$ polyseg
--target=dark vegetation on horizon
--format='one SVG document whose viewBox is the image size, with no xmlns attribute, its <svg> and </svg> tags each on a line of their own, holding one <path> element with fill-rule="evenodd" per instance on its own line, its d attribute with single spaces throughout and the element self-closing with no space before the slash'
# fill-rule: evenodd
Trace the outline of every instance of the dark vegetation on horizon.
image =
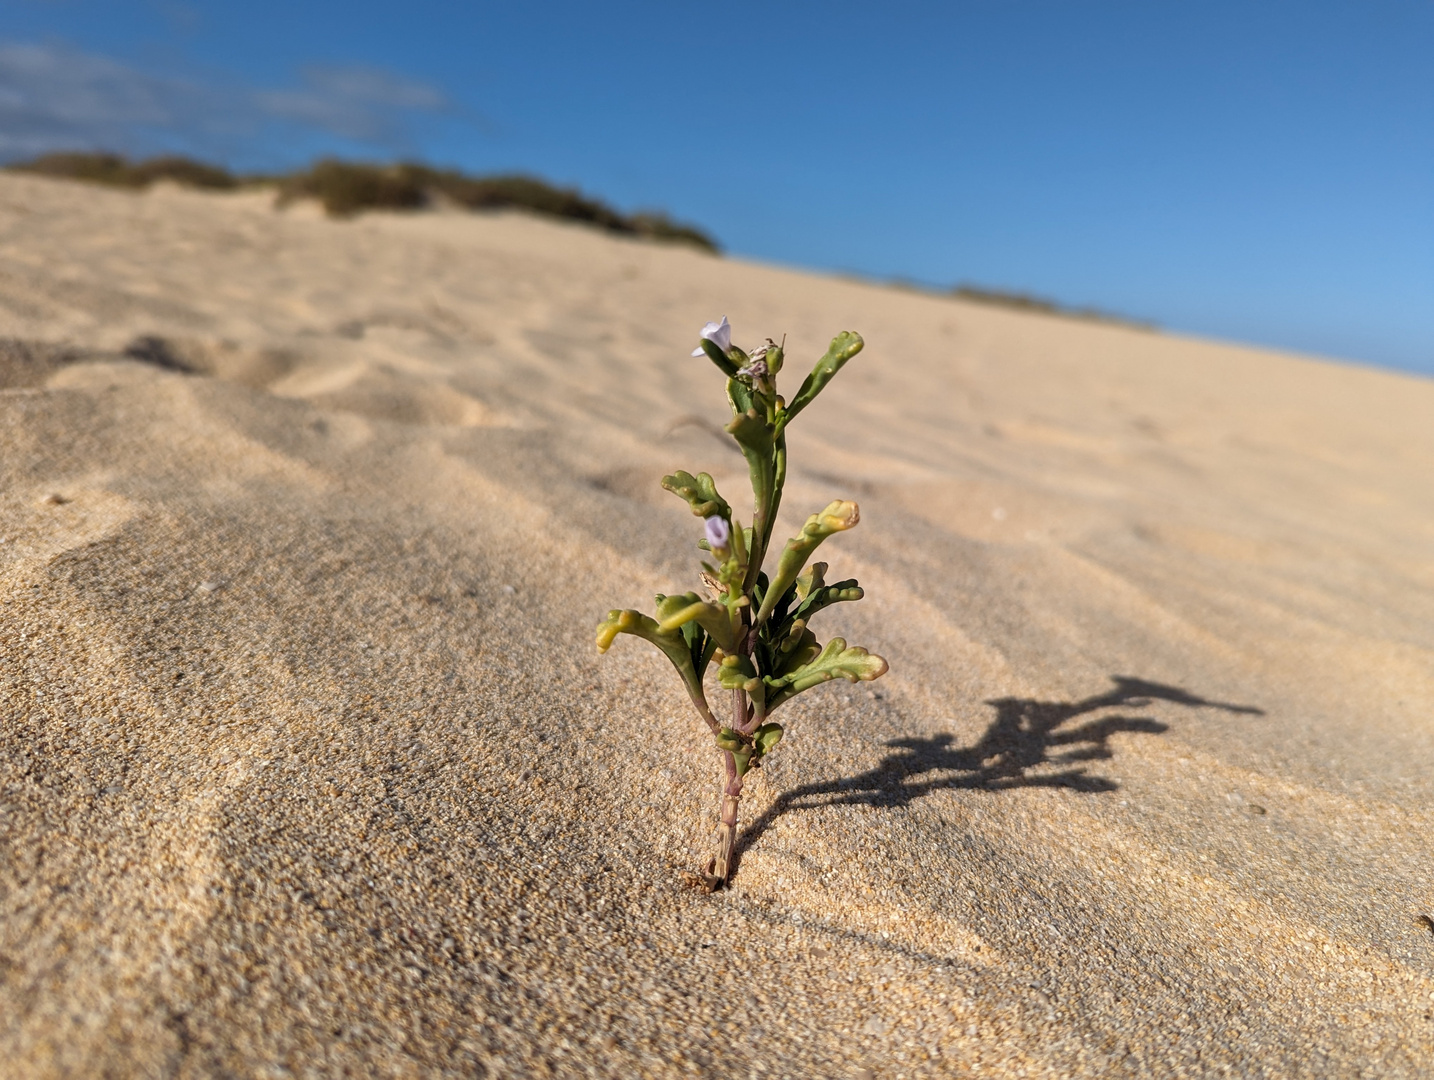
<svg viewBox="0 0 1434 1080">
<path fill-rule="evenodd" d="M 1150 331 L 1159 330 L 1154 322 L 1127 317 L 1089 307 L 1073 308 L 1048 299 L 1017 292 L 963 284 L 951 290 L 946 294 L 959 299 L 1017 310 L 1120 325 L 1125 327 Z"/>
<path fill-rule="evenodd" d="M 238 188 L 243 181 L 223 169 L 178 156 L 162 156 L 131 163 L 121 156 L 102 152 L 57 152 L 42 155 L 30 161 L 7 165 L 7 169 L 136 189 L 143 189 L 160 180 L 168 180 L 193 187 L 223 190 Z"/>
<path fill-rule="evenodd" d="M 1049 299 L 1015 291 L 964 284 L 951 288 L 944 288 L 902 278 L 882 280 L 887 286 L 931 296 L 952 298 L 1025 312 L 1103 323 L 1152 332 L 1159 332 L 1160 326 L 1152 321 L 1129 317 L 1090 307 L 1071 307 Z"/>
<path fill-rule="evenodd" d="M 323 159 L 302 171 L 277 175 L 235 175 L 224 169 L 175 155 L 132 162 L 117 154 L 98 152 L 57 152 L 7 166 L 11 170 L 137 189 L 165 180 L 203 189 L 230 190 L 242 187 L 270 187 L 277 191 L 280 206 L 305 198 L 318 199 L 331 217 L 349 217 L 370 209 L 412 210 L 445 203 L 471 210 L 515 209 L 592 224 L 612 232 L 654 240 L 686 243 L 716 254 L 721 250 L 715 241 L 699 228 L 673 221 L 660 211 L 625 214 L 574 189 L 559 188 L 537 178 L 520 175 L 477 177 L 415 163 L 384 165 Z"/>
</svg>

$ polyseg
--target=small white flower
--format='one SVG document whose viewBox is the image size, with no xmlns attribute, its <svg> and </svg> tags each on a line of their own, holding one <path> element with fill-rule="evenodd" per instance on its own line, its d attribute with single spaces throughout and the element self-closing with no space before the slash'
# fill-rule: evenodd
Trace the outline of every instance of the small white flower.
<svg viewBox="0 0 1434 1080">
<path fill-rule="evenodd" d="M 712 341 L 725 356 L 731 346 L 731 327 L 725 314 L 720 323 L 710 322 L 705 325 L 699 337 Z M 704 355 L 704 350 L 699 347 L 693 351 L 692 356 L 699 357 Z"/>
<path fill-rule="evenodd" d="M 730 527 L 727 521 L 721 517 L 715 515 L 705 519 L 704 523 L 706 538 L 713 551 L 726 549 L 730 540 Z"/>
</svg>

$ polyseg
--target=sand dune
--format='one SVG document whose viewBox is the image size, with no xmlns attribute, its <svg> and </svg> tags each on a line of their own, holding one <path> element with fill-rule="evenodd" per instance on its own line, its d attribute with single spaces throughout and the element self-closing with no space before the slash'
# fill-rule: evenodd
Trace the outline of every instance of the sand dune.
<svg viewBox="0 0 1434 1080">
<path fill-rule="evenodd" d="M 0 1058 L 10 1076 L 47 1076 L 1419 1076 L 1434 1058 L 1434 714 L 1434 382 L 1302 358 L 938 299 L 625 240 L 523 216 L 373 215 L 340 224 L 247 195 L 134 194 L 0 175 L 0 972 Z M 787 738 L 744 800 L 745 848 L 733 889 L 705 897 L 682 880 L 708 853 L 716 809 L 716 756 L 660 655 L 628 638 L 599 658 L 592 629 L 606 611 L 694 587 L 693 517 L 657 483 L 672 468 L 712 471 L 730 497 L 743 484 L 742 458 L 712 435 L 726 408 L 712 366 L 686 356 L 703 321 L 727 313 L 741 342 L 786 334 L 792 367 L 805 367 L 839 329 L 860 330 L 869 344 L 795 428 L 782 536 L 833 497 L 858 499 L 863 523 L 822 549 L 838 576 L 859 576 L 868 595 L 824 624 L 891 660 L 879 683 L 821 687 L 790 707 Z"/>
</svg>

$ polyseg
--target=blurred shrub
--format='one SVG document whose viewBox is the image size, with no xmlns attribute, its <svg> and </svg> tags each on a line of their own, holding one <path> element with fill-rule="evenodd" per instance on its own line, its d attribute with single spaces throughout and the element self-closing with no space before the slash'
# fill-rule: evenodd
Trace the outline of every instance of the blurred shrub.
<svg viewBox="0 0 1434 1080">
<path fill-rule="evenodd" d="M 1136 329 L 1157 330 L 1158 326 L 1153 322 L 1131 318 L 1091 308 L 1072 308 L 1044 298 L 1017 292 L 967 285 L 960 285 L 948 294 L 960 299 L 1018 310 L 1120 325 Z"/>
<path fill-rule="evenodd" d="M 235 189 L 242 181 L 224 169 L 180 156 L 163 156 L 153 158 L 137 163 L 131 170 L 141 186 L 147 186 L 154 181 L 166 180 L 192 187 L 222 190 Z"/>
<path fill-rule="evenodd" d="M 163 156 L 132 163 L 120 155 L 101 152 L 58 152 L 7 167 L 17 171 L 141 189 L 161 179 L 199 188 L 232 189 L 245 184 L 277 187 L 280 206 L 306 197 L 318 200 L 332 217 L 349 217 L 370 209 L 407 210 L 445 201 L 472 210 L 512 208 L 591 224 L 613 232 L 657 240 L 685 243 L 713 253 L 721 251 L 713 238 L 694 226 L 677 223 L 658 211 L 626 215 L 573 189 L 555 187 L 540 179 L 521 175 L 477 177 L 415 163 L 379 164 L 322 159 L 304 171 L 278 175 L 234 176 L 224 169 L 179 156 Z"/>
<path fill-rule="evenodd" d="M 427 205 L 430 196 L 426 187 L 405 165 L 385 166 L 344 162 L 327 158 L 314 164 L 309 170 L 278 178 L 280 206 L 306 197 L 320 200 L 330 217 L 349 217 L 367 209 L 415 209 Z"/>
<path fill-rule="evenodd" d="M 666 241 L 685 242 L 715 253 L 720 251 L 715 242 L 702 231 L 693 226 L 672 221 L 665 213 L 652 211 L 636 213 L 629 220 L 636 234 L 653 239 Z"/>
<path fill-rule="evenodd" d="M 226 170 L 179 156 L 161 156 L 134 163 L 117 154 L 86 152 L 57 152 L 42 155 L 30 161 L 8 166 L 15 170 L 49 176 L 81 180 L 131 188 L 144 188 L 158 180 L 169 180 L 189 186 L 214 189 L 233 189 L 240 182 Z"/>
<path fill-rule="evenodd" d="M 309 196 L 321 201 L 331 216 L 348 216 L 366 209 L 413 209 L 441 199 L 470 210 L 515 209 L 591 224 L 614 232 L 666 241 L 684 242 L 714 253 L 720 250 L 710 236 L 695 227 L 673 222 L 661 213 L 641 213 L 629 216 L 574 189 L 556 187 L 538 178 L 520 175 L 473 177 L 454 170 L 440 170 L 414 162 L 386 166 L 325 159 L 306 172 L 293 174 L 279 181 L 282 202 Z"/>
<path fill-rule="evenodd" d="M 1051 314 L 1065 314 L 1065 309 L 1058 303 L 1028 294 L 1011 291 L 992 289 L 971 285 L 962 285 L 952 290 L 952 295 L 958 298 L 980 303 L 989 304 L 1020 310 Z"/>
</svg>

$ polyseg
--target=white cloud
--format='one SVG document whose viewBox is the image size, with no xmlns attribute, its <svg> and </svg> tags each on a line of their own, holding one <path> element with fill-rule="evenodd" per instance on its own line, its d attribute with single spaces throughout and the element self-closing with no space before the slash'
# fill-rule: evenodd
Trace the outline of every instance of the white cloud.
<svg viewBox="0 0 1434 1080">
<path fill-rule="evenodd" d="M 360 141 L 387 142 L 400 135 L 401 117 L 406 112 L 434 112 L 443 110 L 448 102 L 435 88 L 407 81 L 377 68 L 310 68 L 303 73 L 303 86 L 296 90 L 258 91 L 253 96 L 255 105 L 269 117 L 293 122 Z"/>
<path fill-rule="evenodd" d="M 281 125 L 389 148 L 404 141 L 405 124 L 414 114 L 444 112 L 450 105 L 439 90 L 378 69 L 329 67 L 305 71 L 298 87 L 271 89 L 209 85 L 176 76 L 141 71 L 107 58 L 55 44 L 0 43 L 0 158 L 13 159 L 57 149 L 105 148 L 138 151 L 164 147 L 214 151 L 254 136 L 270 125 Z"/>
</svg>

